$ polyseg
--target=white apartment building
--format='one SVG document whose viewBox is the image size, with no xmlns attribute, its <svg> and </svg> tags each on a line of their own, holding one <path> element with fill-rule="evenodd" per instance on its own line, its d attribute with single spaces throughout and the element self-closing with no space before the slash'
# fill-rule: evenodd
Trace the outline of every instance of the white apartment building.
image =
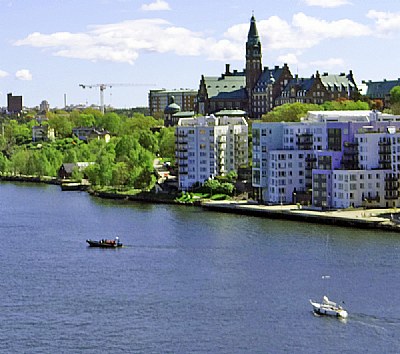
<svg viewBox="0 0 400 354">
<path fill-rule="evenodd" d="M 197 183 L 203 184 L 205 181 L 218 175 L 224 175 L 230 171 L 237 171 L 239 167 L 248 164 L 248 125 L 244 117 L 216 117 L 212 115 L 192 118 L 181 118 L 176 129 L 176 157 L 178 168 L 179 190 L 187 190 Z"/>
<path fill-rule="evenodd" d="M 399 189 L 400 165 L 400 117 L 373 111 L 336 111 L 310 112 L 300 123 L 253 123 L 253 186 L 260 201 L 266 203 L 285 203 L 306 202 L 320 208 L 345 208 L 353 206 L 396 207 L 400 206 Z"/>
</svg>

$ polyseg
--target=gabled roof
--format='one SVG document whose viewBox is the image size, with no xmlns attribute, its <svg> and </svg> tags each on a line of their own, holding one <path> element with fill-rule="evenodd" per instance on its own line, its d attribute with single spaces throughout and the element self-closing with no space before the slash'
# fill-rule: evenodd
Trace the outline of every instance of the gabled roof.
<svg viewBox="0 0 400 354">
<path fill-rule="evenodd" d="M 373 81 L 362 82 L 367 85 L 367 90 L 366 95 L 370 98 L 383 98 L 388 95 L 389 95 L 392 88 L 396 86 L 400 86 L 400 79 L 396 79 L 398 80 L 388 80 L 372 82 Z"/>
<path fill-rule="evenodd" d="M 343 90 L 348 90 L 348 88 L 355 88 L 355 85 L 353 81 L 347 76 L 343 74 L 336 75 L 322 74 L 324 75 L 320 75 L 321 82 L 324 84 L 325 88 L 329 91 L 335 91 L 339 89 L 339 91 Z"/>
<path fill-rule="evenodd" d="M 275 67 L 272 69 L 267 68 L 269 67 L 265 67 L 261 75 L 256 84 L 256 87 L 264 87 L 270 83 L 271 83 L 271 79 L 274 82 L 278 80 L 282 73 L 283 69 L 283 67 Z"/>
<path fill-rule="evenodd" d="M 296 88 L 296 91 L 303 91 L 308 92 L 311 88 L 316 78 L 312 76 L 311 78 L 293 78 L 285 87 L 282 91 L 282 93 L 290 92 L 292 88 Z"/>
</svg>

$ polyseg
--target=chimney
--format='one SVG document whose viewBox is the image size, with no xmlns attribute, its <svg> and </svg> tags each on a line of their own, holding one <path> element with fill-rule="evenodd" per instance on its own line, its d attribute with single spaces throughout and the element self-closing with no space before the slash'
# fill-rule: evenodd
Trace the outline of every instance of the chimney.
<svg viewBox="0 0 400 354">
<path fill-rule="evenodd" d="M 230 64 L 225 64 L 226 71 L 225 74 L 228 75 L 230 74 Z"/>
</svg>

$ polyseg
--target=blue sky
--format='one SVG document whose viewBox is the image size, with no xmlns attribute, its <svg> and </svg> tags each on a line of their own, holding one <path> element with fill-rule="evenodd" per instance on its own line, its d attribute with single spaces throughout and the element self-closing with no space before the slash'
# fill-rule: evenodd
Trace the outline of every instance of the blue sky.
<svg viewBox="0 0 400 354">
<path fill-rule="evenodd" d="M 108 88 L 105 92 L 105 103 L 117 107 L 146 106 L 149 89 L 198 88 L 201 75 L 218 76 L 225 70 L 225 63 L 230 63 L 232 69 L 243 70 L 245 57 L 245 43 L 252 13 L 256 19 L 263 50 L 263 66 L 288 65 L 293 73 L 306 78 L 316 71 L 334 73 L 353 71 L 356 80 L 391 80 L 400 78 L 400 0 L 247 0 L 221 0 L 210 2 L 180 0 L 0 0 L 0 106 L 6 106 L 6 94 L 23 95 L 24 105 L 31 107 L 39 105 L 42 100 L 47 100 L 51 107 L 63 107 L 65 93 L 69 104 L 99 104 L 99 92 L 97 88 L 83 90 L 78 84 L 99 84 L 124 83 L 132 86 Z"/>
</svg>

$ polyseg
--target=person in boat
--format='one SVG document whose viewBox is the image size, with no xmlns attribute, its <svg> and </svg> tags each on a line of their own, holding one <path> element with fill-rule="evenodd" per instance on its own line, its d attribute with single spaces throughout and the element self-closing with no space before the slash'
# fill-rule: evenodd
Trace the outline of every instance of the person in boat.
<svg viewBox="0 0 400 354">
<path fill-rule="evenodd" d="M 119 242 L 119 238 L 118 235 L 115 239 L 114 243 L 117 245 L 121 242 Z"/>
</svg>

